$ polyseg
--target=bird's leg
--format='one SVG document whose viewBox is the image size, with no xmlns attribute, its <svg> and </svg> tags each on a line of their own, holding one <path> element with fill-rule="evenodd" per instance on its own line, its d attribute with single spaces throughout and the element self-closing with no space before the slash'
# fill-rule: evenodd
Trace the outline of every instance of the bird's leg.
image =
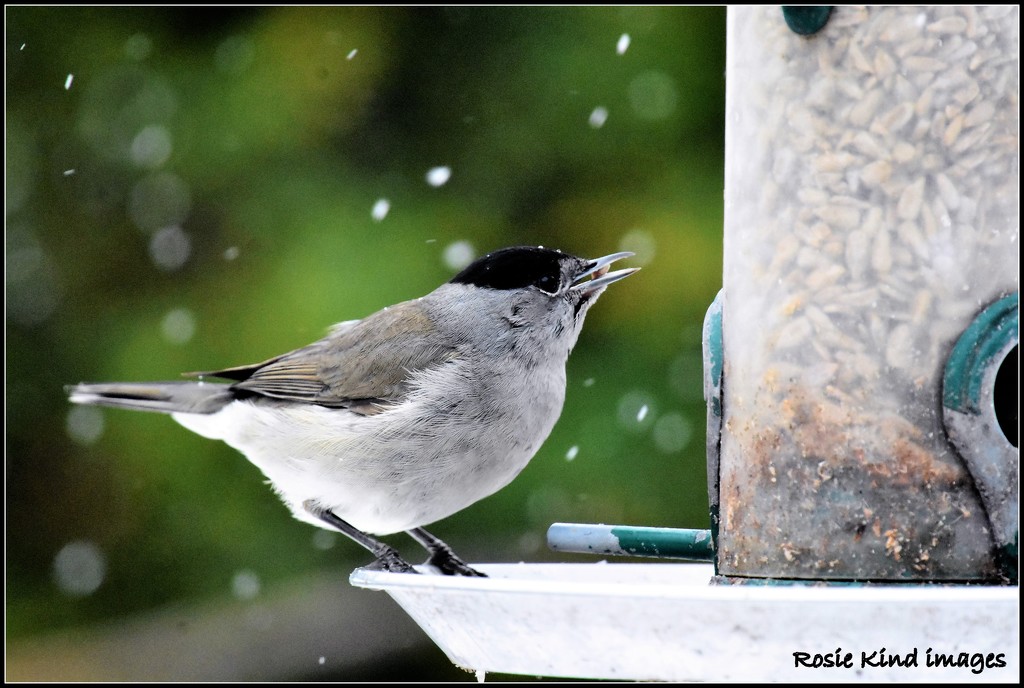
<svg viewBox="0 0 1024 688">
<path fill-rule="evenodd" d="M 405 531 L 430 552 L 430 557 L 426 563 L 437 568 L 446 575 L 459 575 L 477 577 L 487 577 L 486 575 L 472 568 L 458 557 L 454 553 L 448 545 L 422 528 L 418 527 Z"/>
<path fill-rule="evenodd" d="M 305 510 L 344 534 L 374 554 L 377 560 L 373 566 L 392 572 L 407 573 L 417 573 L 414 568 L 403 559 L 395 549 L 357 529 L 330 511 L 318 505 L 310 499 L 302 503 Z"/>
</svg>

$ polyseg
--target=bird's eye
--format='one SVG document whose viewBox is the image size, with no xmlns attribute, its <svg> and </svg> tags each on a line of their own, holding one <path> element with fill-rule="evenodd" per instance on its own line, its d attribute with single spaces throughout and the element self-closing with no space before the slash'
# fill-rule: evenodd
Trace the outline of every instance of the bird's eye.
<svg viewBox="0 0 1024 688">
<path fill-rule="evenodd" d="M 560 279 L 560 274 L 552 274 L 548 273 L 539 277 L 533 284 L 546 293 L 553 294 L 558 290 Z"/>
</svg>

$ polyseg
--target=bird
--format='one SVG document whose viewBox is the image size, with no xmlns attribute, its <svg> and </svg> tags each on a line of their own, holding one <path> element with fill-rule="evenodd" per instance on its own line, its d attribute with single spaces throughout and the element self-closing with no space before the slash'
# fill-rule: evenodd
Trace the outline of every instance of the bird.
<svg viewBox="0 0 1024 688">
<path fill-rule="evenodd" d="M 639 267 L 608 271 L 612 263 L 635 254 L 622 251 L 591 260 L 545 247 L 513 246 L 488 253 L 424 296 L 384 308 L 368 316 L 335 324 L 321 340 L 256 364 L 185 375 L 190 381 L 83 383 L 66 387 L 71 403 L 164 413 L 198 435 L 226 442 L 259 468 L 294 517 L 304 522 L 343 533 L 375 556 L 371 568 L 400 573 L 420 573 L 380 537 L 405 531 L 430 553 L 425 566 L 444 575 L 483 576 L 424 528 L 496 492 L 512 481 L 535 455 L 559 418 L 566 394 L 566 362 L 579 337 L 586 313 L 608 286 L 638 271 Z"/>
</svg>

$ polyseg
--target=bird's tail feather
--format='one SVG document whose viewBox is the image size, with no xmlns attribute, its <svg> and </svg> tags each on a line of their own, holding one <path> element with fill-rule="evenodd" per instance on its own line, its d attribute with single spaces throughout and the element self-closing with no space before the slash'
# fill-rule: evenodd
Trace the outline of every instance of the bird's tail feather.
<svg viewBox="0 0 1024 688">
<path fill-rule="evenodd" d="M 165 413 L 187 413 L 208 414 L 217 412 L 235 398 L 228 385 L 224 384 L 200 382 L 154 382 L 150 383 L 83 383 L 67 387 L 70 401 L 78 404 L 95 405 Z"/>
</svg>

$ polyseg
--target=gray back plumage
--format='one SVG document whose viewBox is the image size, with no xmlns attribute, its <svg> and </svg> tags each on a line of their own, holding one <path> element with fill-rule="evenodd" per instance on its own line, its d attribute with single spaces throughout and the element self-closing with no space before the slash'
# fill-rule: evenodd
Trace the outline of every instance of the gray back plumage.
<svg viewBox="0 0 1024 688">
<path fill-rule="evenodd" d="M 375 414 L 404 398 L 410 377 L 415 372 L 443 364 L 456 356 L 456 344 L 439 331 L 420 300 L 405 302 L 378 312 L 362 320 L 343 323 L 335 328 L 324 338 L 304 347 L 257 364 L 199 373 L 188 373 L 193 377 L 234 380 L 228 384 L 206 382 L 84 383 L 68 388 L 71 402 L 78 403 L 168 413 L 214 414 L 234 399 L 260 397 L 348 409 L 363 415 Z"/>
</svg>

